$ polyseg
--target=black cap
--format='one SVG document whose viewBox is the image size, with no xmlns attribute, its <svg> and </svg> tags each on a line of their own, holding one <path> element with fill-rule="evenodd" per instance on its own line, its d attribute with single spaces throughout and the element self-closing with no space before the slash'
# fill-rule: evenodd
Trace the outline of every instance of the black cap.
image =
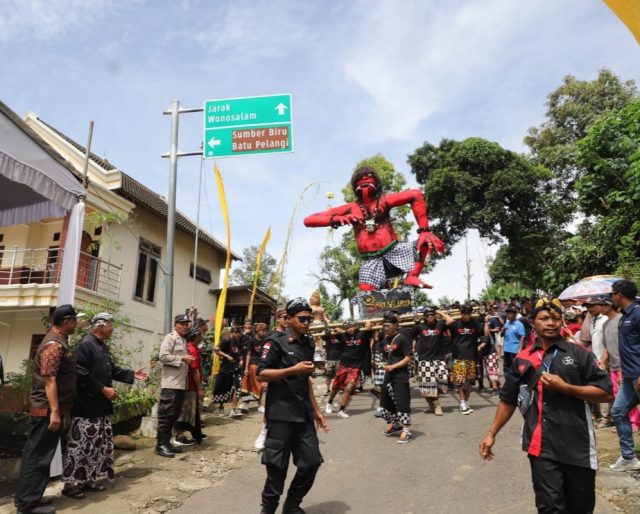
<svg viewBox="0 0 640 514">
<path fill-rule="evenodd" d="M 207 321 L 200 317 L 199 317 L 194 320 L 193 324 L 196 328 L 197 327 L 208 324 L 207 323 Z"/>
<path fill-rule="evenodd" d="M 426 306 L 423 311 L 424 316 L 436 315 L 436 310 L 434 307 L 430 306 Z"/>
<path fill-rule="evenodd" d="M 186 314 L 179 314 L 174 317 L 174 324 L 183 323 L 190 323 L 191 320 L 189 318 Z"/>
<path fill-rule="evenodd" d="M 518 312 L 518 309 L 514 306 L 508 306 L 505 310 L 505 312 Z"/>
<path fill-rule="evenodd" d="M 202 335 L 201 331 L 196 327 L 190 329 L 187 335 L 187 341 L 193 341 Z"/>
<path fill-rule="evenodd" d="M 394 324 L 398 323 L 399 319 L 397 314 L 393 312 L 385 312 L 383 316 L 383 323 L 389 323 Z"/>
<path fill-rule="evenodd" d="M 63 304 L 55 309 L 52 316 L 52 320 L 54 325 L 58 325 L 62 323 L 66 319 L 78 318 L 78 313 L 72 305 L 68 304 Z"/>
<path fill-rule="evenodd" d="M 287 315 L 292 316 L 299 312 L 306 311 L 310 312 L 312 311 L 311 307 L 307 301 L 307 300 L 301 297 L 290 300 L 286 305 Z"/>
<path fill-rule="evenodd" d="M 460 308 L 460 313 L 465 314 L 471 314 L 473 311 L 472 307 L 469 305 L 462 305 Z"/>
</svg>

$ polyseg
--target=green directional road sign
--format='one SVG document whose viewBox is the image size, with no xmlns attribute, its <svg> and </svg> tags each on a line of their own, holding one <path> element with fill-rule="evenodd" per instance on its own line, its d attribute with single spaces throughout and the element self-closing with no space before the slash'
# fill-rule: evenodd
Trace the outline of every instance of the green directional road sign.
<svg viewBox="0 0 640 514">
<path fill-rule="evenodd" d="M 252 154 L 292 152 L 292 129 L 291 94 L 281 94 L 268 96 L 207 100 L 204 104 L 204 128 L 203 145 L 205 158 L 214 158 Z"/>
</svg>

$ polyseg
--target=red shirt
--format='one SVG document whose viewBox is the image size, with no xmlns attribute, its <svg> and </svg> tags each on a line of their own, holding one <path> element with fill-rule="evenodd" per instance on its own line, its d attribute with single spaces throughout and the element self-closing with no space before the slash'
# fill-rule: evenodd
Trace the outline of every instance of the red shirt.
<svg viewBox="0 0 640 514">
<path fill-rule="evenodd" d="M 201 385 L 196 382 L 196 374 L 195 372 L 197 369 L 202 377 L 201 356 L 199 351 L 196 345 L 192 342 L 187 342 L 187 348 L 188 354 L 194 357 L 194 361 L 189 364 L 188 375 L 188 385 L 187 389 L 190 391 L 198 391 Z"/>
</svg>

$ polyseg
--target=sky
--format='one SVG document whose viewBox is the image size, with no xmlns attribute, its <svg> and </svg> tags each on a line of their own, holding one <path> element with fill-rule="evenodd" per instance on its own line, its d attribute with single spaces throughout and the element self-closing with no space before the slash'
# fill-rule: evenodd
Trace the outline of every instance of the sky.
<svg viewBox="0 0 640 514">
<path fill-rule="evenodd" d="M 625 79 L 640 81 L 638 46 L 628 30 L 601 0 L 538 0 L 532 3 L 509 0 L 307 0 L 216 0 L 0 0 L 0 58 L 3 65 L 0 98 L 21 116 L 29 111 L 84 145 L 89 119 L 95 122 L 92 150 L 158 193 L 167 196 L 169 167 L 161 155 L 169 150 L 171 120 L 162 114 L 175 98 L 186 108 L 202 107 L 204 100 L 292 93 L 294 153 L 218 158 L 230 209 L 233 251 L 239 253 L 248 245 L 259 245 L 268 226 L 273 232 L 267 251 L 278 259 L 282 255 L 289 222 L 301 192 L 309 185 L 296 214 L 286 277 L 287 296 L 306 296 L 318 286 L 313 274 L 322 248 L 340 239 L 327 229 L 308 229 L 301 224 L 304 216 L 341 202 L 341 191 L 358 161 L 379 153 L 391 161 L 412 187 L 417 185 L 406 160 L 425 140 L 436 145 L 443 138 L 483 137 L 520 153 L 528 150 L 521 142 L 528 128 L 544 122 L 546 96 L 569 74 L 591 81 L 604 66 Z M 183 157 L 178 163 L 177 208 L 194 220 L 199 192 L 202 204 L 200 224 L 221 241 L 225 236 L 210 159 L 203 162 L 203 189 L 197 188 L 201 164 L 198 157 Z M 429 297 L 465 298 L 465 246 L 463 241 L 424 278 L 434 286 Z M 471 294 L 475 298 L 487 284 L 486 259 L 496 251 L 472 232 L 467 241 L 473 272 Z M 202 140 L 202 114 L 181 115 L 179 150 L 198 151 Z M 326 192 L 333 192 L 337 198 L 328 201 Z"/>
</svg>

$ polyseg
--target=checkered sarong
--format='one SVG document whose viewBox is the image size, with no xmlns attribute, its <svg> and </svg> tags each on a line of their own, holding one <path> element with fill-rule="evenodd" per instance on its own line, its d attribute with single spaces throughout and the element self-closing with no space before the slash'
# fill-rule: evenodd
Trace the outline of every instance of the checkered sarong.
<svg viewBox="0 0 640 514">
<path fill-rule="evenodd" d="M 446 393 L 448 384 L 448 372 L 445 360 L 420 360 L 418 366 L 418 383 L 421 393 L 430 396 L 437 396 L 438 391 Z"/>
<path fill-rule="evenodd" d="M 374 385 L 380 387 L 383 385 L 384 381 L 385 372 L 383 368 L 384 366 L 384 362 L 383 353 L 375 351 L 374 356 L 374 374 L 373 379 Z"/>
<path fill-rule="evenodd" d="M 236 392 L 240 389 L 241 381 L 241 374 L 239 370 L 233 373 L 225 373 L 217 375 L 212 397 L 212 403 L 226 403 L 231 401 L 234 392 Z"/>
<path fill-rule="evenodd" d="M 359 273 L 359 282 L 373 285 L 379 288 L 383 287 L 388 279 L 402 274 L 411 270 L 415 263 L 414 246 L 410 242 L 404 241 L 399 243 L 381 255 L 363 259 L 361 265 Z"/>
<path fill-rule="evenodd" d="M 398 410 L 398 400 L 395 393 L 393 382 L 384 383 L 383 397 L 385 392 L 387 393 L 392 405 L 385 404 L 384 399 L 381 399 L 381 405 L 383 417 L 387 423 L 395 425 L 401 424 L 407 426 L 411 426 L 411 416 L 409 411 L 402 411 Z M 403 399 L 410 402 L 410 398 Z"/>
<path fill-rule="evenodd" d="M 487 371 L 487 374 L 490 380 L 495 381 L 499 381 L 499 373 L 498 356 L 495 352 L 484 357 L 483 360 L 484 365 Z"/>
</svg>

